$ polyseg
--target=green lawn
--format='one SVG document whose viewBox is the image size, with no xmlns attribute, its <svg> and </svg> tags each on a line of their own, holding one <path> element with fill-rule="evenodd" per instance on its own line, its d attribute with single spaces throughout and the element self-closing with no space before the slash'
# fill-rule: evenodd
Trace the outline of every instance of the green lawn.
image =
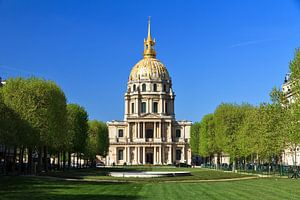
<svg viewBox="0 0 300 200">
<path fill-rule="evenodd" d="M 237 199 L 241 200 L 258 199 L 270 200 L 283 199 L 299 199 L 300 195 L 300 180 L 265 178 L 238 181 L 222 182 L 198 183 L 168 183 L 164 182 L 150 183 L 145 182 L 139 183 L 110 183 L 88 182 L 81 182 L 63 181 L 24 177 L 0 177 L 0 199 L 23 199 L 27 200 L 44 199 L 54 199 L 77 200 L 82 199 L 86 200 L 101 199 L 186 199 L 184 200 L 193 199 Z"/>
<path fill-rule="evenodd" d="M 250 176 L 248 175 L 235 173 L 218 171 L 208 169 L 194 168 L 181 168 L 159 167 L 155 166 L 153 167 L 128 167 L 122 168 L 124 167 L 113 168 L 91 169 L 72 170 L 64 172 L 51 172 L 43 175 L 51 176 L 69 178 L 84 179 L 107 180 L 122 180 L 129 181 L 150 182 L 173 181 L 175 180 L 178 181 L 199 180 L 218 179 L 240 178 Z M 162 178 L 119 178 L 107 176 L 108 172 L 112 171 L 190 171 L 193 176 L 164 177 Z"/>
</svg>

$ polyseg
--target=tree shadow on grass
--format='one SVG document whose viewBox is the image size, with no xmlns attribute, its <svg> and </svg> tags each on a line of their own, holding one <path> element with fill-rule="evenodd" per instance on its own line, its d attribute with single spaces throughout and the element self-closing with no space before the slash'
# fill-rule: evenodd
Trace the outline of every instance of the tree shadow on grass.
<svg viewBox="0 0 300 200">
<path fill-rule="evenodd" d="M 87 199 L 91 200 L 98 199 L 117 199 L 115 200 L 124 199 L 139 199 L 138 193 L 143 186 L 141 184 L 121 183 L 78 182 L 66 181 L 51 180 L 34 178 L 22 177 L 0 177 L 0 199 L 25 199 L 29 200 L 42 199 L 55 199 L 74 200 Z"/>
</svg>

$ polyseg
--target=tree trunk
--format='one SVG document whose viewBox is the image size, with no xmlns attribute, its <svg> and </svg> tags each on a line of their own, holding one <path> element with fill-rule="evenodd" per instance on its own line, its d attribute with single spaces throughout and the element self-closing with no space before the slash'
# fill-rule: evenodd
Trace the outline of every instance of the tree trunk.
<svg viewBox="0 0 300 200">
<path fill-rule="evenodd" d="M 66 161 L 66 152 L 64 151 L 62 152 L 63 156 L 62 154 L 63 158 L 63 171 L 65 171 Z"/>
<path fill-rule="evenodd" d="M 233 160 L 232 171 L 235 172 L 236 170 L 236 159 L 234 158 Z"/>
<path fill-rule="evenodd" d="M 38 150 L 38 172 L 39 174 L 42 170 L 42 163 L 43 165 L 42 160 L 42 147 L 40 146 Z"/>
<path fill-rule="evenodd" d="M 3 167 L 4 165 L 3 172 L 6 176 L 7 172 L 7 148 L 5 145 L 4 150 L 4 156 L 3 154 L 4 160 L 4 164 Z"/>
<path fill-rule="evenodd" d="M 68 155 L 68 169 L 70 169 L 71 165 L 71 154 L 69 150 Z"/>
<path fill-rule="evenodd" d="M 43 160 L 44 164 L 44 171 L 47 172 L 48 172 L 48 166 L 47 151 L 47 146 L 44 146 L 44 156 Z"/>
<path fill-rule="evenodd" d="M 76 168 L 79 168 L 79 156 L 78 151 L 76 156 L 77 158 L 77 164 Z"/>
<path fill-rule="evenodd" d="M 20 149 L 19 160 L 19 165 L 18 172 L 19 174 L 23 173 L 23 161 L 24 153 L 24 149 L 23 145 Z"/>
<path fill-rule="evenodd" d="M 60 170 L 60 152 L 57 153 L 58 159 L 57 169 Z"/>
<path fill-rule="evenodd" d="M 13 150 L 12 166 L 12 173 L 15 174 L 16 163 L 17 151 L 17 147 L 15 146 Z"/>
<path fill-rule="evenodd" d="M 28 174 L 32 174 L 33 170 L 33 161 L 32 156 L 33 152 L 32 147 L 29 147 L 28 150 L 28 164 L 27 168 L 28 166 L 27 170 Z"/>
<path fill-rule="evenodd" d="M 220 154 L 218 152 L 217 156 L 216 169 L 219 170 L 220 168 Z"/>
</svg>

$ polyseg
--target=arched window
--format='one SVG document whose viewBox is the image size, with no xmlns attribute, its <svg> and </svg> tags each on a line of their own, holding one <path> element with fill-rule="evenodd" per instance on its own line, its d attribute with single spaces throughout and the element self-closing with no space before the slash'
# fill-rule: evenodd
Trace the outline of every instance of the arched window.
<svg viewBox="0 0 300 200">
<path fill-rule="evenodd" d="M 169 114 L 168 107 L 168 103 L 166 101 L 165 106 L 165 114 Z"/>
<path fill-rule="evenodd" d="M 157 90 L 157 84 L 154 84 L 153 87 L 153 91 L 156 92 Z"/>
<path fill-rule="evenodd" d="M 133 85 L 133 91 L 136 91 L 136 85 Z"/>
<path fill-rule="evenodd" d="M 141 113 L 146 113 L 146 102 L 142 102 L 141 105 Z"/>
<path fill-rule="evenodd" d="M 133 115 L 135 110 L 134 107 L 134 103 L 131 103 L 131 112 Z"/>
<path fill-rule="evenodd" d="M 155 102 L 153 104 L 153 113 L 157 113 L 158 111 L 158 104 L 159 103 Z"/>
<path fill-rule="evenodd" d="M 146 84 L 142 84 L 142 91 L 145 92 L 146 90 Z"/>
</svg>

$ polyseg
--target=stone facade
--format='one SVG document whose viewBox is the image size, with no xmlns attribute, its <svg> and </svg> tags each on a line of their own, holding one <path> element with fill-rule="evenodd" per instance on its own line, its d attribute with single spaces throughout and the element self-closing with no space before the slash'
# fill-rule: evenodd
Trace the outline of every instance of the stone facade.
<svg viewBox="0 0 300 200">
<path fill-rule="evenodd" d="M 108 155 L 106 159 L 107 165 L 142 164 L 156 164 L 160 165 L 164 164 L 183 163 L 191 164 L 191 150 L 189 145 L 190 135 L 191 121 L 176 121 L 174 108 L 175 98 L 175 94 L 172 89 L 172 81 L 166 68 L 156 57 L 155 44 L 155 38 L 153 41 L 150 32 L 150 21 L 148 27 L 148 37 L 144 41 L 144 58 L 133 67 L 130 74 L 125 95 L 125 110 L 124 121 L 115 121 L 107 122 L 109 133 L 109 139 L 110 145 Z"/>
</svg>

